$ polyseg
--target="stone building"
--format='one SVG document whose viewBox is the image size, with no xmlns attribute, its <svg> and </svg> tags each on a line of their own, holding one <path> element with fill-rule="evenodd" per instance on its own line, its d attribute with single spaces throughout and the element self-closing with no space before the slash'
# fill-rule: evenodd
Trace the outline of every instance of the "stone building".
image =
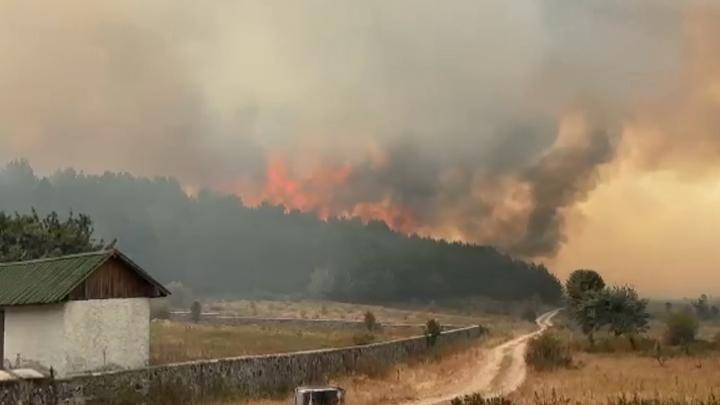
<svg viewBox="0 0 720 405">
<path fill-rule="evenodd" d="M 47 372 L 52 368 L 56 376 L 60 377 L 102 370 L 145 367 L 149 360 L 149 337 L 150 299 L 169 295 L 169 291 L 117 249 L 45 259 L 0 264 L 0 358 L 6 367 L 31 367 Z"/>
</svg>

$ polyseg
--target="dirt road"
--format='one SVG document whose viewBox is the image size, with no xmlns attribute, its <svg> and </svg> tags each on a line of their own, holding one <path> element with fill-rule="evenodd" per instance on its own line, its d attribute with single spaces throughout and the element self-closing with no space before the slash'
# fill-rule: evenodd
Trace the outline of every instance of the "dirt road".
<svg viewBox="0 0 720 405">
<path fill-rule="evenodd" d="M 502 344 L 490 350 L 487 356 L 487 360 L 477 366 L 477 371 L 472 372 L 473 378 L 459 389 L 432 397 L 407 403 L 406 405 L 435 405 L 448 403 L 454 398 L 474 393 L 480 393 L 488 397 L 507 394 L 517 389 L 525 379 L 527 370 L 524 359 L 524 354 L 529 340 L 543 332 L 552 325 L 552 319 L 559 311 L 559 309 L 542 314 L 536 321 L 539 327 L 537 331 L 518 337 Z"/>
</svg>

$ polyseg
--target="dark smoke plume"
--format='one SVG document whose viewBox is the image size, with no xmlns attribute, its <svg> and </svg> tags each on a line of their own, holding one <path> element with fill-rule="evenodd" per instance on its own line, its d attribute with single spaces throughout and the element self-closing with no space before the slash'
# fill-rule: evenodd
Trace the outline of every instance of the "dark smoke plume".
<svg viewBox="0 0 720 405">
<path fill-rule="evenodd" d="M 278 2 L 274 1 L 210 2 L 183 0 L 103 2 L 76 0 L 57 3 L 11 0 L 0 3 L 0 161 L 26 156 L 42 173 L 70 165 L 93 173 L 108 170 L 177 177 L 190 193 L 208 187 L 240 195 L 248 204 L 270 199 L 293 208 L 318 211 L 319 215 L 355 215 L 386 220 L 398 230 L 492 244 L 525 256 L 553 255 L 563 244 L 566 213 L 586 198 L 600 180 L 603 166 L 630 155 L 649 168 L 693 166 L 693 161 L 714 162 L 720 157 L 719 123 L 720 84 L 719 5 L 697 1 L 546 0 L 537 2 L 400 0 Z"/>
</svg>

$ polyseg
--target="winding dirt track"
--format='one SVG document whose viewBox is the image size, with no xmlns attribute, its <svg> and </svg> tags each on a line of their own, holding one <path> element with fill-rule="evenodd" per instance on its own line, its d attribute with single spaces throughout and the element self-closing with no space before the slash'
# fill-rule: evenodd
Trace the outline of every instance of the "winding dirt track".
<svg viewBox="0 0 720 405">
<path fill-rule="evenodd" d="M 476 393 L 480 393 L 487 397 L 505 395 L 517 389 L 524 382 L 527 372 L 524 357 L 528 341 L 534 337 L 544 332 L 548 327 L 552 326 L 552 318 L 560 311 L 558 309 L 541 315 L 536 321 L 539 327 L 537 331 L 521 336 L 500 345 L 490 350 L 486 361 L 477 365 L 477 371 L 473 370 L 473 376 L 470 382 L 464 386 L 461 390 L 411 402 L 404 405 L 435 405 L 448 403 L 455 397 Z"/>
</svg>

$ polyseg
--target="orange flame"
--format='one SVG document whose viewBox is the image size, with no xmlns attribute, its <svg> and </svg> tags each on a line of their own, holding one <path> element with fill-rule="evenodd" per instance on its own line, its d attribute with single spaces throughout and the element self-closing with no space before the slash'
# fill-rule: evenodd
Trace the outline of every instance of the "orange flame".
<svg viewBox="0 0 720 405">
<path fill-rule="evenodd" d="M 239 192 L 245 201 L 255 206 L 263 202 L 284 206 L 287 211 L 295 210 L 314 213 L 323 220 L 333 217 L 345 218 L 356 217 L 366 222 L 376 220 L 385 222 L 391 229 L 406 233 L 414 233 L 418 228 L 410 209 L 387 198 L 377 201 L 341 201 L 340 194 L 352 186 L 349 182 L 354 168 L 348 164 L 318 167 L 304 177 L 293 176 L 284 160 L 275 158 L 268 160 L 265 182 L 257 193 Z"/>
<path fill-rule="evenodd" d="M 271 159 L 268 163 L 266 175 L 266 183 L 262 192 L 261 200 L 284 206 L 290 210 L 295 209 L 305 212 L 315 211 L 319 217 L 326 219 L 334 214 L 333 190 L 344 185 L 351 173 L 351 166 L 345 165 L 335 168 L 319 168 L 306 178 L 302 179 L 296 179 L 291 176 L 285 163 L 278 159 Z"/>
</svg>

